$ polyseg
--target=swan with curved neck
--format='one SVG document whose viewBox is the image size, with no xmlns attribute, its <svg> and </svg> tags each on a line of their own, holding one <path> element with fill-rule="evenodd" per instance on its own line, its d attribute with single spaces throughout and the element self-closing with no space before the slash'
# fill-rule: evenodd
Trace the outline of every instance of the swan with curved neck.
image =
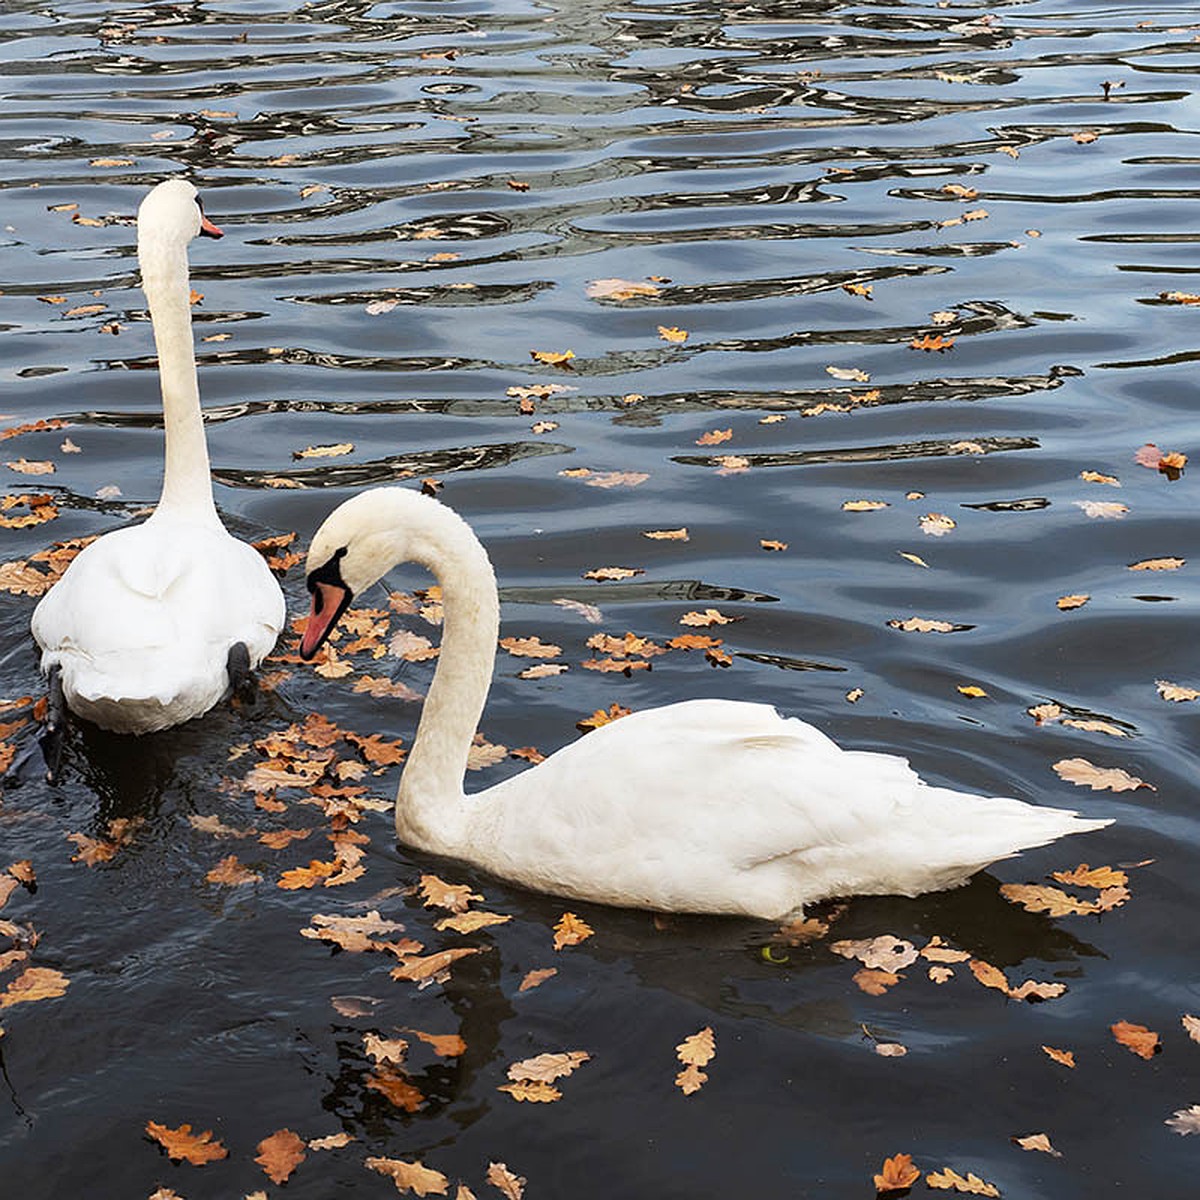
<svg viewBox="0 0 1200 1200">
<path fill-rule="evenodd" d="M 222 232 L 203 215 L 195 188 L 182 178 L 161 182 L 144 199 L 138 211 L 138 256 L 158 354 L 165 436 L 163 491 L 154 513 L 142 524 L 109 532 L 85 548 L 34 610 L 31 630 L 42 651 L 41 666 L 51 676 L 51 726 L 63 701 L 77 715 L 116 732 L 143 733 L 175 725 L 206 712 L 271 650 L 286 617 L 282 592 L 261 555 L 226 532 L 214 504 L 193 348 L 187 246 L 198 235 L 220 237 Z"/>
<path fill-rule="evenodd" d="M 816 728 L 762 704 L 716 699 L 693 700 L 631 714 L 584 736 L 521 774 L 468 797 L 462 790 L 468 752 L 489 689 L 499 626 L 499 604 L 493 571 L 485 551 L 466 522 L 438 501 L 400 488 L 377 488 L 359 494 L 332 511 L 313 537 L 306 566 L 312 609 L 301 643 L 302 658 L 314 656 L 352 600 L 400 562 L 414 560 L 430 569 L 442 587 L 444 630 L 439 660 L 399 787 L 394 815 L 401 842 L 472 864 L 506 880 L 553 895 L 653 910 L 784 918 L 819 899 L 857 894 L 913 895 L 960 885 L 988 863 L 1068 834 L 1097 829 L 1111 823 L 1009 799 L 982 797 L 925 785 L 901 757 L 841 749 Z"/>
</svg>

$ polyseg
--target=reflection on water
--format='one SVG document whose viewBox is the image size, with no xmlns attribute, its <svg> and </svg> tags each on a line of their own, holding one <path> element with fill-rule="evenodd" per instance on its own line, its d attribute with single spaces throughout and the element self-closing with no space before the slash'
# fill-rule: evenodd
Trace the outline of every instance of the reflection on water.
<svg viewBox="0 0 1200 1200">
<path fill-rule="evenodd" d="M 148 1195 L 167 1185 L 193 1200 L 261 1190 L 256 1143 L 277 1128 L 357 1140 L 309 1155 L 287 1184 L 291 1195 L 321 1197 L 368 1187 L 367 1155 L 419 1160 L 487 1195 L 486 1164 L 504 1160 L 537 1196 L 608 1194 L 637 1196 L 861 1195 L 886 1154 L 981 1174 L 1008 1195 L 1086 1198 L 1095 1178 L 1158 1197 L 1185 1194 L 1190 1147 L 1161 1122 L 1198 1098 L 1197 1066 L 1178 1017 L 1194 1010 L 1196 703 L 1162 700 L 1156 679 L 1197 687 L 1194 477 L 1170 481 L 1131 457 L 1146 441 L 1196 456 L 1194 306 L 1166 296 L 1194 291 L 1198 24 L 1177 9 L 1139 5 L 708 3 L 701 0 L 207 1 L 129 6 L 13 0 L 0 11 L 4 220 L 0 310 L 3 429 L 50 417 L 70 425 L 14 436 L 0 462 L 54 462 L 54 474 L 9 476 L 10 495 L 49 494 L 57 520 L 4 530 L 4 562 L 138 517 L 158 494 L 162 428 L 148 319 L 137 283 L 131 215 L 146 187 L 170 172 L 191 172 L 226 238 L 192 247 L 195 329 L 219 506 L 241 536 L 308 535 L 337 500 L 367 484 L 437 478 L 495 556 L 508 632 L 555 642 L 571 670 L 535 681 L 501 661 L 483 727 L 492 743 L 554 750 L 595 710 L 722 693 L 818 721 L 844 744 L 906 754 L 928 779 L 1117 817 L 1103 835 L 999 865 L 955 894 L 850 903 L 829 937 L 941 938 L 1021 979 L 1065 982 L 1065 996 L 1035 1006 L 977 987 L 966 968 L 939 985 L 917 963 L 883 996 L 866 995 L 824 941 L 784 949 L 763 926 L 587 909 L 591 940 L 556 953 L 551 932 L 563 906 L 393 846 L 387 813 L 364 817 L 367 874 L 338 889 L 279 889 L 279 874 L 323 853 L 315 810 L 271 814 L 234 786 L 257 742 L 315 711 L 357 731 L 409 740 L 433 664 L 386 655 L 333 680 L 283 661 L 258 703 L 134 743 L 83 730 L 71 736 L 62 786 L 45 785 L 31 726 L 20 729 L 0 808 L 6 860 L 32 859 L 39 883 L 4 904 L 0 957 L 18 944 L 72 980 L 65 998 L 2 1010 L 0 1165 L 22 1195 Z M 390 955 L 337 951 L 297 935 L 315 912 L 359 915 L 376 907 L 429 949 L 480 948 L 426 988 L 389 979 Z M 1130 903 L 1101 917 L 1032 915 L 1002 899 L 999 881 L 1034 881 L 1083 857 L 1132 863 Z M 628 678 L 581 669 L 596 630 L 670 640 L 690 609 L 742 618 L 716 629 L 731 666 L 676 652 Z M 496 1090 L 517 1058 L 574 1048 L 593 1055 L 552 1105 L 520 1104 Z M 469 885 L 512 922 L 464 936 L 409 890 L 425 870 Z M 203 1169 L 171 1165 L 142 1134 L 147 1120 L 214 1129 L 231 1154 Z M 39 691 L 26 631 L 33 598 L 12 593 L 2 615 L 3 696 Z M 372 1088 L 366 1032 L 408 1038 L 408 1107 Z M 1157 789 L 1095 794 L 1060 781 L 1051 764 L 1073 757 L 1126 769 Z M 718 1043 L 705 1088 L 686 1099 L 674 1086 L 674 1046 L 708 1024 Z M 1144 1064 L 1111 1041 L 1108 1026 L 1125 1018 L 1160 1032 L 1163 1054 Z M 131 820 L 116 855 L 90 868 L 71 854 Z M 235 851 L 261 880 L 230 888 L 205 877 Z M 282 851 L 203 823 L 241 832 L 313 827 Z M 1063 1159 L 1019 1151 L 1009 1136 L 1047 1131 Z M 439 1056 L 411 1030 L 464 1037 L 460 1057 Z M 915 615 L 947 621 L 954 637 L 889 626 Z M 1150 577 L 1129 564 L 1170 555 L 1185 564 Z M 307 602 L 295 566 L 284 580 L 294 614 Z M 394 686 L 395 699 L 352 689 L 364 675 Z M 342 456 L 297 463 L 300 449 L 338 444 Z M 1047 1060 L 1042 1044 L 1076 1051 L 1075 1071 Z M 599 583 L 585 573 L 615 565 L 642 575 Z M 385 799 L 397 781 L 393 767 L 364 781 Z M 510 758 L 480 773 L 481 786 L 524 765 Z M 903 1060 L 873 1054 L 874 1039 L 905 1044 Z M 1028 711 L 1045 703 L 1067 718 L 1037 723 Z M 530 357 L 572 350 L 566 370 Z M 418 614 L 393 619 L 436 639 Z M 521 992 L 529 970 L 558 974 Z"/>
</svg>

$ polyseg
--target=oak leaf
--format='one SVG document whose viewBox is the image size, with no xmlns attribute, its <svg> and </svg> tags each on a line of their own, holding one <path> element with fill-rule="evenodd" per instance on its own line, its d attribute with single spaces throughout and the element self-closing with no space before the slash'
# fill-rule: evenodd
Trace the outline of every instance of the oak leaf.
<svg viewBox="0 0 1200 1200">
<path fill-rule="evenodd" d="M 885 1159 L 879 1173 L 875 1174 L 873 1180 L 877 1193 L 908 1190 L 920 1177 L 921 1171 L 913 1165 L 912 1158 L 910 1154 L 898 1154 Z"/>
<path fill-rule="evenodd" d="M 461 884 L 451 884 L 432 874 L 423 874 L 419 883 L 419 889 L 426 907 L 440 907 L 454 913 L 465 913 L 473 900 L 483 900 L 482 895 L 471 891 L 469 885 Z"/>
<path fill-rule="evenodd" d="M 1020 1137 L 1014 1136 L 1011 1140 L 1017 1145 L 1026 1150 L 1043 1152 L 1055 1157 L 1062 1157 L 1061 1153 L 1052 1146 L 1049 1137 L 1044 1133 L 1038 1133 Z"/>
<path fill-rule="evenodd" d="M 522 638 L 511 637 L 500 639 L 499 645 L 509 653 L 518 657 L 541 658 L 553 658 L 561 655 L 562 651 L 561 647 L 541 642 L 540 638 L 536 636 Z"/>
<path fill-rule="evenodd" d="M 1200 1133 L 1200 1105 L 1193 1105 L 1188 1108 L 1177 1110 L 1170 1118 L 1166 1119 L 1165 1124 L 1181 1135 L 1195 1134 Z"/>
<path fill-rule="evenodd" d="M 968 967 L 979 983 L 986 987 L 1001 991 L 1007 995 L 1009 991 L 1009 984 L 1003 971 L 996 967 L 982 960 L 973 959 L 968 962 Z"/>
<path fill-rule="evenodd" d="M 1059 597 L 1056 601 L 1056 606 L 1063 611 L 1067 611 L 1079 608 L 1086 604 L 1090 599 L 1090 594 L 1069 594 Z"/>
<path fill-rule="evenodd" d="M 943 352 L 952 348 L 955 343 L 955 339 L 945 337 L 939 334 L 925 334 L 914 338 L 909 344 L 911 349 L 930 352 L 934 351 Z M 965 214 L 965 219 L 969 219 L 969 214 Z"/>
<path fill-rule="evenodd" d="M 410 1113 L 419 1111 L 425 1100 L 424 1094 L 408 1080 L 402 1072 L 388 1067 L 383 1067 L 366 1078 L 365 1086 L 382 1094 L 396 1107 Z"/>
<path fill-rule="evenodd" d="M 1068 1067 L 1074 1069 L 1075 1065 L 1074 1051 L 1064 1050 L 1046 1045 L 1042 1045 L 1041 1049 L 1054 1061 L 1060 1064 Z"/>
<path fill-rule="evenodd" d="M 1000 889 L 1002 895 L 1011 902 L 1019 905 L 1029 912 L 1044 913 L 1053 917 L 1094 913 L 1099 911 L 1094 902 L 1081 900 L 1057 888 L 1044 885 L 1022 884 L 1003 884 Z"/>
<path fill-rule="evenodd" d="M 954 969 L 946 966 L 939 966 L 935 965 L 928 968 L 928 977 L 935 984 L 940 985 L 946 982 L 955 975 Z"/>
<path fill-rule="evenodd" d="M 400 740 L 387 741 L 377 734 L 364 736 L 353 733 L 345 733 L 346 740 L 357 747 L 367 762 L 377 766 L 393 765 L 403 761 L 406 753 Z"/>
<path fill-rule="evenodd" d="M 1156 680 L 1156 686 L 1158 693 L 1162 699 L 1172 702 L 1185 702 L 1200 699 L 1200 690 L 1180 685 L 1164 680 Z"/>
<path fill-rule="evenodd" d="M 276 1184 L 284 1184 L 297 1166 L 306 1158 L 304 1140 L 291 1130 L 285 1127 L 259 1142 L 256 1148 L 259 1152 L 255 1159 L 262 1167 L 266 1175 Z"/>
<path fill-rule="evenodd" d="M 926 946 L 920 949 L 920 955 L 930 961 L 940 963 L 956 963 L 968 960 L 972 957 L 968 952 L 947 946 L 939 936 L 934 935 Z"/>
<path fill-rule="evenodd" d="M 956 528 L 956 521 L 944 514 L 935 512 L 931 512 L 922 515 L 919 519 L 919 525 L 923 532 L 930 536 L 941 537 Z"/>
<path fill-rule="evenodd" d="M 421 982 L 428 979 L 436 981 L 448 977 L 448 969 L 451 964 L 461 958 L 481 953 L 478 948 L 458 948 L 439 952 L 422 957 L 404 957 L 399 965 L 390 972 L 391 977 L 398 980 Z"/>
<path fill-rule="evenodd" d="M 707 1074 L 695 1065 L 688 1065 L 675 1077 L 675 1083 L 685 1095 L 692 1095 L 701 1088 L 708 1078 Z"/>
<path fill-rule="evenodd" d="M 437 1055 L 452 1058 L 461 1056 L 467 1050 L 467 1043 L 459 1034 L 432 1034 L 411 1028 L 406 1030 L 431 1047 Z"/>
<path fill-rule="evenodd" d="M 706 1026 L 695 1034 L 691 1035 L 675 1048 L 678 1060 L 685 1065 L 704 1066 L 715 1057 L 715 1037 L 711 1026 Z"/>
<path fill-rule="evenodd" d="M 593 569 L 583 573 L 581 578 L 593 579 L 599 581 L 611 581 L 631 578 L 644 573 L 644 569 L 637 568 L 633 569 L 613 566 Z"/>
<path fill-rule="evenodd" d="M 744 619 L 738 616 L 725 616 L 715 609 L 710 608 L 700 612 L 694 611 L 686 613 L 680 618 L 679 623 L 686 626 L 695 627 L 706 627 L 716 624 L 721 625 L 735 622 Z"/>
<path fill-rule="evenodd" d="M 293 452 L 291 456 L 295 459 L 304 459 L 334 457 L 343 456 L 352 452 L 355 448 L 353 443 L 340 443 L 320 446 L 309 446 L 302 450 Z"/>
<path fill-rule="evenodd" d="M 1186 560 L 1178 557 L 1161 557 L 1142 560 L 1129 564 L 1128 569 L 1136 571 L 1170 571 L 1179 569 L 1186 564 Z"/>
<path fill-rule="evenodd" d="M 1009 997 L 1016 1000 L 1043 1001 L 1056 998 L 1064 994 L 1068 990 L 1066 985 L 1061 983 L 1043 982 L 1032 980 L 1027 980 L 1018 986 L 1008 990 Z"/>
<path fill-rule="evenodd" d="M 900 982 L 902 976 L 891 972 L 863 967 L 852 978 L 853 982 L 865 993 L 877 996 L 885 994 L 888 989 Z"/>
<path fill-rule="evenodd" d="M 10 981 L 5 989 L 0 995 L 0 1010 L 20 1003 L 31 1002 L 60 997 L 65 993 L 71 981 L 58 970 L 50 968 L 29 967 L 18 976 Z"/>
<path fill-rule="evenodd" d="M 1141 1025 L 1121 1020 L 1110 1026 L 1114 1038 L 1133 1053 L 1146 1060 L 1150 1059 L 1162 1048 L 1158 1034 Z"/>
<path fill-rule="evenodd" d="M 313 859 L 307 867 L 299 867 L 284 871 L 281 875 L 277 885 L 280 889 L 291 890 L 315 887 L 324 880 L 334 875 L 339 871 L 341 864 L 336 861 L 322 861 Z"/>
<path fill-rule="evenodd" d="M 1200 1018 L 1190 1014 L 1184 1014 L 1181 1018 L 1181 1022 L 1185 1030 L 1193 1041 L 1200 1043 Z"/>
<path fill-rule="evenodd" d="M 629 715 L 633 711 L 614 702 L 608 709 L 597 709 L 591 716 L 576 722 L 576 728 L 584 732 L 597 728 Z"/>
<path fill-rule="evenodd" d="M 708 446 L 720 444 L 731 439 L 733 435 L 732 428 L 726 429 L 716 429 L 704 433 L 694 441 L 696 445 L 704 446 Z"/>
<path fill-rule="evenodd" d="M 399 1193 L 411 1192 L 419 1197 L 448 1194 L 449 1182 L 448 1178 L 440 1172 L 425 1167 L 419 1162 L 410 1162 L 382 1157 L 368 1157 L 364 1165 L 368 1168 L 393 1179 Z"/>
<path fill-rule="evenodd" d="M 643 531 L 642 536 L 654 540 L 670 540 L 689 541 L 689 533 L 687 527 L 682 527 L 676 529 L 654 530 Z"/>
<path fill-rule="evenodd" d="M 388 1063 L 398 1067 L 402 1065 L 405 1059 L 408 1043 L 404 1038 L 386 1039 L 372 1032 L 368 1032 L 363 1035 L 363 1045 L 365 1053 L 377 1063 Z"/>
<path fill-rule="evenodd" d="M 521 992 L 527 991 L 537 987 L 557 973 L 557 968 L 542 968 L 529 971 L 523 978 L 517 990 Z"/>
<path fill-rule="evenodd" d="M 869 968 L 876 968 L 891 972 L 896 972 L 912 964 L 918 957 L 918 951 L 912 943 L 891 935 L 883 935 L 870 939 L 835 941 L 830 947 L 831 951 L 843 957 L 857 959 Z"/>
<path fill-rule="evenodd" d="M 486 1178 L 489 1183 L 500 1191 L 506 1200 L 523 1200 L 526 1183 L 526 1179 L 515 1174 L 504 1163 L 492 1161 L 489 1165 Z"/>
<path fill-rule="evenodd" d="M 1059 761 L 1053 764 L 1053 769 L 1061 778 L 1078 786 L 1086 786 L 1093 790 L 1110 790 L 1117 792 L 1146 788 L 1156 790 L 1154 786 L 1118 768 L 1100 768 L 1082 758 L 1072 758 Z"/>
<path fill-rule="evenodd" d="M 207 882 L 235 886 L 255 882 L 261 879 L 261 875 L 251 870 L 239 861 L 236 855 L 230 855 L 220 860 L 213 868 L 208 871 L 205 878 Z"/>
<path fill-rule="evenodd" d="M 594 931 L 588 924 L 570 911 L 564 912 L 558 923 L 554 927 L 554 950 L 560 950 L 568 946 L 578 945 L 592 936 Z"/>
<path fill-rule="evenodd" d="M 479 911 L 470 911 L 443 918 L 435 923 L 435 928 L 440 931 L 449 929 L 461 934 L 468 934 L 481 929 L 509 922 L 512 918 L 510 914 L 502 914 Z"/>
<path fill-rule="evenodd" d="M 307 1144 L 309 1149 L 316 1151 L 321 1151 L 343 1147 L 355 1140 L 354 1136 L 343 1131 L 338 1133 L 319 1138 L 310 1139 Z"/>
<path fill-rule="evenodd" d="M 1122 503 L 1081 500 L 1073 501 L 1075 506 L 1083 510 L 1089 518 L 1098 519 L 1120 519 L 1130 511 L 1128 506 Z"/>
<path fill-rule="evenodd" d="M 780 552 L 785 551 L 788 547 L 788 543 L 772 539 L 760 539 L 760 546 L 763 550 Z"/>
<path fill-rule="evenodd" d="M 496 1089 L 508 1093 L 517 1101 L 549 1103 L 562 1099 L 562 1092 L 548 1082 L 522 1080 L 500 1086 Z"/>
<path fill-rule="evenodd" d="M 876 511 L 890 506 L 888 502 L 874 500 L 860 499 L 844 501 L 841 506 L 843 511 L 856 512 L 861 512 Z"/>
<path fill-rule="evenodd" d="M 825 371 L 834 378 L 845 381 L 864 382 L 869 382 L 870 374 L 858 368 L 845 368 L 830 366 L 826 366 Z"/>
<path fill-rule="evenodd" d="M 685 343 L 689 336 L 688 331 L 675 327 L 667 327 L 661 325 L 657 327 L 660 339 L 674 343 Z"/>
<path fill-rule="evenodd" d="M 988 1197 L 1000 1197 L 1000 1192 L 996 1186 L 986 1182 L 973 1173 L 969 1173 L 965 1178 L 947 1166 L 940 1172 L 927 1172 L 926 1177 L 927 1186 L 934 1189 L 948 1190 Z"/>
<path fill-rule="evenodd" d="M 535 361 L 554 366 L 569 368 L 570 360 L 576 357 L 572 349 L 561 352 L 530 350 L 531 356 Z"/>
<path fill-rule="evenodd" d="M 914 616 L 906 619 L 892 619 L 886 622 L 889 627 L 905 631 L 926 633 L 931 632 L 946 633 L 955 631 L 958 627 L 951 623 L 938 619 L 930 619 Z"/>
<path fill-rule="evenodd" d="M 198 1166 L 227 1157 L 228 1151 L 218 1140 L 212 1140 L 212 1130 L 206 1130 L 199 1134 L 193 1134 L 191 1125 L 186 1123 L 174 1129 L 153 1121 L 148 1121 L 144 1132 L 160 1143 L 173 1161 L 185 1161 Z"/>
<path fill-rule="evenodd" d="M 1106 866 L 1091 868 L 1085 862 L 1070 871 L 1055 871 L 1050 876 L 1058 882 L 1071 885 L 1094 888 L 1098 890 L 1113 887 L 1127 885 L 1129 876 L 1124 871 Z"/>
</svg>

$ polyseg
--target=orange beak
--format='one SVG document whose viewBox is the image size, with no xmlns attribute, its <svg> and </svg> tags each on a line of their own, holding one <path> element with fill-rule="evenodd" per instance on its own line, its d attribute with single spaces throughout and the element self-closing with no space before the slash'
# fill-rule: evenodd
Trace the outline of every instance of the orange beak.
<svg viewBox="0 0 1200 1200">
<path fill-rule="evenodd" d="M 300 646 L 300 657 L 306 661 L 313 658 L 334 628 L 338 620 L 352 599 L 349 589 L 336 584 L 324 582 L 310 582 L 309 586 L 312 594 L 310 613 Z"/>
</svg>

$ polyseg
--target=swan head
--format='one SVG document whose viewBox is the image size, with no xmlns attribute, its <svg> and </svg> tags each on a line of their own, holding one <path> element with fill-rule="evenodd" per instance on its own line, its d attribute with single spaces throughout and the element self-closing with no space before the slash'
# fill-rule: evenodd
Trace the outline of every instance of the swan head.
<svg viewBox="0 0 1200 1200">
<path fill-rule="evenodd" d="M 306 583 L 311 596 L 311 609 L 299 653 L 307 661 L 317 653 L 353 599 L 379 580 L 394 564 L 412 557 L 402 522 L 389 518 L 390 510 L 408 500 L 437 503 L 397 488 L 378 488 L 362 492 L 341 504 L 326 518 L 313 537 L 307 557 Z"/>
<path fill-rule="evenodd" d="M 172 178 L 159 183 L 145 196 L 138 210 L 138 223 L 139 239 L 147 236 L 165 241 L 187 243 L 197 236 L 221 238 L 224 232 L 204 216 L 202 203 L 196 189 L 190 182 L 182 178 Z"/>
</svg>

